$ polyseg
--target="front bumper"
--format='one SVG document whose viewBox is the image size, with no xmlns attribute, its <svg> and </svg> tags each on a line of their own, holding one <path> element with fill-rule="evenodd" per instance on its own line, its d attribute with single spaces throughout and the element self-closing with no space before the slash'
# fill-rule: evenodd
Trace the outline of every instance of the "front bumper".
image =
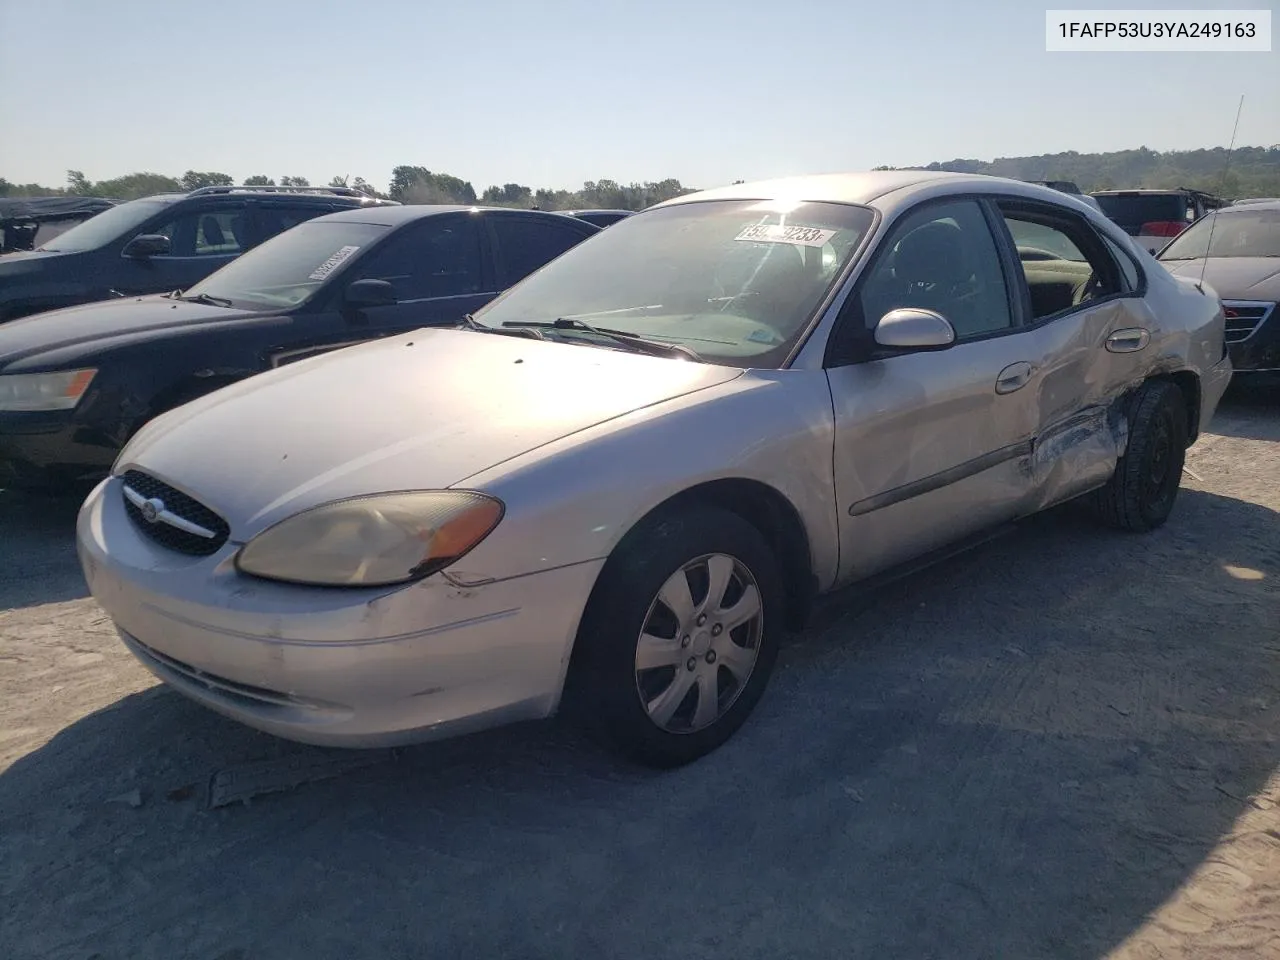
<svg viewBox="0 0 1280 960">
<path fill-rule="evenodd" d="M 38 488 L 101 478 L 108 473 L 119 451 L 118 445 L 98 431 L 79 423 L 73 410 L 44 413 L 0 412 L 0 486 Z"/>
<path fill-rule="evenodd" d="M 283 738 L 319 745 L 365 747 L 405 744 L 552 714 L 557 707 L 579 618 L 604 561 L 592 561 L 475 587 L 458 588 L 439 574 L 405 588 L 372 590 L 308 588 L 273 583 L 239 575 L 231 562 L 237 547 L 229 543 L 212 556 L 197 558 L 166 550 L 140 535 L 124 510 L 118 477 L 98 485 L 81 510 L 77 532 L 78 553 L 92 594 L 115 623 L 125 644 L 152 672 L 185 695 L 233 719 Z"/>
<path fill-rule="evenodd" d="M 1252 328 L 1243 326 L 1236 331 L 1227 331 L 1230 338 L 1234 332 L 1239 339 L 1229 340 L 1228 349 L 1234 368 L 1239 373 L 1280 373 L 1280 307 L 1264 301 L 1244 301 L 1224 300 L 1224 305 L 1264 311 Z M 1238 325 L 1244 321 L 1235 321 Z"/>
</svg>

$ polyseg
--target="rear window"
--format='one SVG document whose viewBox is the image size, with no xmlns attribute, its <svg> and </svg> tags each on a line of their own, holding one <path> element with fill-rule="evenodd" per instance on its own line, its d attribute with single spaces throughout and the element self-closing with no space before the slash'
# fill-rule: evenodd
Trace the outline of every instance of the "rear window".
<svg viewBox="0 0 1280 960">
<path fill-rule="evenodd" d="M 1103 213 L 1132 235 L 1136 235 L 1144 223 L 1155 221 L 1169 221 L 1186 222 L 1190 208 L 1186 197 L 1178 194 L 1156 194 L 1140 195 L 1095 196 Z"/>
</svg>

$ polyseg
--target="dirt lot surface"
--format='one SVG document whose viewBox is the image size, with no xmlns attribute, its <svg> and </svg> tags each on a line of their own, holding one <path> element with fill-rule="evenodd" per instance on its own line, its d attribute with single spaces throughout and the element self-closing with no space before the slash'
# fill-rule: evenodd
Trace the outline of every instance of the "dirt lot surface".
<svg viewBox="0 0 1280 960">
<path fill-rule="evenodd" d="M 1193 453 L 1174 520 L 1148 538 L 1102 532 L 1068 509 L 1035 520 L 974 552 L 864 597 L 846 598 L 786 648 L 770 691 L 739 737 L 712 757 L 675 773 L 655 774 L 616 762 L 559 723 L 531 725 L 373 758 L 361 769 L 324 769 L 333 754 L 293 746 L 236 726 L 156 685 L 122 648 L 84 588 L 70 543 L 75 506 L 39 504 L 0 493 L 0 957 L 89 960 L 307 958 L 877 958 L 1280 958 L 1280 402 L 1259 395 L 1231 398 Z M 302 759 L 335 776 L 229 804 L 255 773 L 282 782 Z"/>
</svg>

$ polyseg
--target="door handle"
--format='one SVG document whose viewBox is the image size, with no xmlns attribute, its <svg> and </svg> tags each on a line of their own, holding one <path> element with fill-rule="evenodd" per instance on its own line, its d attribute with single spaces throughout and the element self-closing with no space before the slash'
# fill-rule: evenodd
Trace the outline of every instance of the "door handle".
<svg viewBox="0 0 1280 960">
<path fill-rule="evenodd" d="M 1140 351 L 1146 347 L 1150 340 L 1150 332 L 1144 328 L 1127 328 L 1113 332 L 1107 339 L 1105 345 L 1107 351 L 1115 353 L 1128 353 Z"/>
<path fill-rule="evenodd" d="M 996 394 L 1009 394 L 1023 387 L 1029 382 L 1034 370 L 1032 364 L 1026 361 L 1021 361 L 1009 365 L 1000 372 L 996 381 L 995 390 Z"/>
</svg>

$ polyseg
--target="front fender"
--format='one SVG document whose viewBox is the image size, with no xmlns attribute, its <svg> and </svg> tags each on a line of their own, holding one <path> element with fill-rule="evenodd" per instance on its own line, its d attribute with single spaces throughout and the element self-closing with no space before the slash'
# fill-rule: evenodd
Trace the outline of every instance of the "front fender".
<svg viewBox="0 0 1280 960">
<path fill-rule="evenodd" d="M 808 534 L 813 572 L 820 589 L 834 582 L 838 565 L 838 533 L 832 467 L 834 422 L 828 382 L 824 371 L 752 371 L 723 385 L 628 414 L 547 445 L 458 482 L 455 487 L 485 491 L 503 499 L 507 511 L 496 531 L 448 572 L 454 580 L 470 582 L 504 579 L 609 556 L 622 537 L 651 510 L 691 487 L 722 479 L 747 479 L 770 486 L 792 504 Z"/>
</svg>

